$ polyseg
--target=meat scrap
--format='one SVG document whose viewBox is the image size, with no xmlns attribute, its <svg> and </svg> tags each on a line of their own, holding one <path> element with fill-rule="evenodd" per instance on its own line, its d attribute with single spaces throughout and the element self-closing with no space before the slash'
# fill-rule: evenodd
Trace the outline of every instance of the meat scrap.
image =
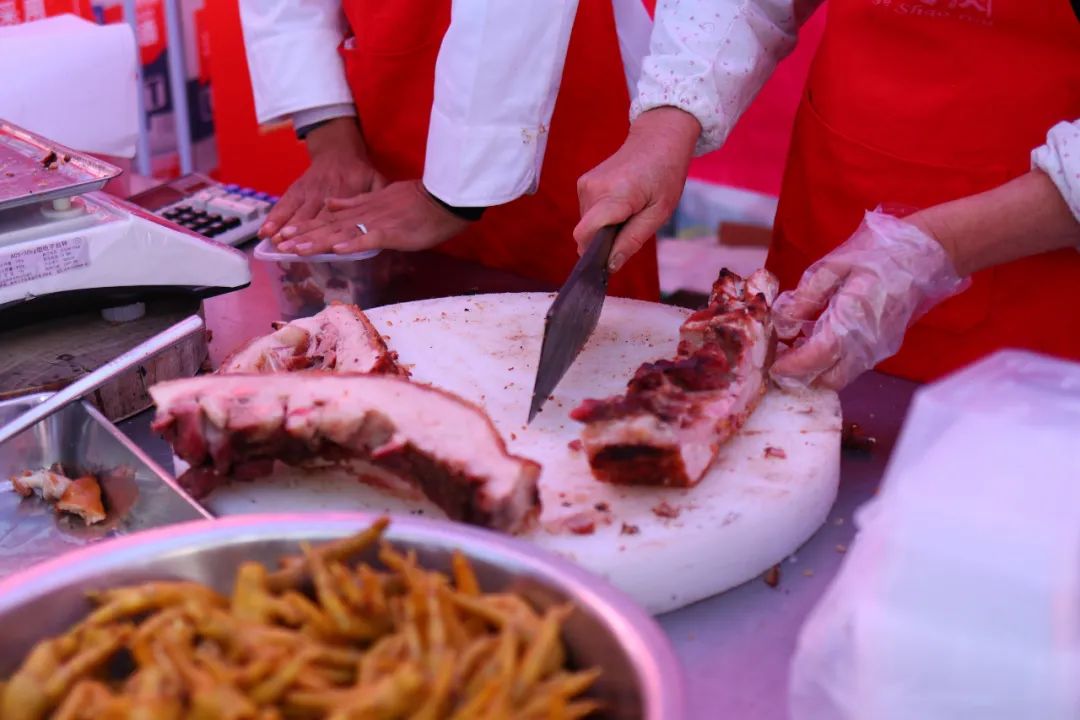
<svg viewBox="0 0 1080 720">
<path fill-rule="evenodd" d="M 857 423 L 851 422 L 844 425 L 842 429 L 841 438 L 841 445 L 842 449 L 851 451 L 862 454 L 870 454 L 876 445 L 876 438 L 872 436 L 867 435 Z"/>
<path fill-rule="evenodd" d="M 556 535 L 568 533 L 579 535 L 590 535 L 596 532 L 598 528 L 606 527 L 613 524 L 614 519 L 610 511 L 594 508 L 587 508 L 551 519 L 543 521 L 542 527 L 545 532 Z M 565 508 L 574 508 L 574 504 L 565 501 L 560 504 Z"/>
<path fill-rule="evenodd" d="M 52 505 L 56 511 L 78 516 L 88 525 L 102 522 L 106 517 L 102 499 L 101 488 L 97 478 L 92 475 L 84 475 L 73 479 L 64 474 L 59 467 L 34 471 L 27 471 L 20 475 L 9 478 L 14 490 L 23 497 L 36 495 Z"/>
<path fill-rule="evenodd" d="M 652 511 L 656 516 L 667 519 L 675 519 L 680 515 L 681 511 L 678 507 L 673 506 L 664 501 L 663 501 L 652 508 Z"/>
<path fill-rule="evenodd" d="M 408 376 L 408 372 L 397 361 L 396 354 L 390 351 L 382 337 L 362 311 L 357 306 L 334 303 L 314 316 L 276 325 L 273 333 L 253 340 L 235 352 L 224 361 L 219 372 L 223 374 L 286 372 L 302 370 L 327 370 L 342 373 L 373 373 Z"/>
<path fill-rule="evenodd" d="M 346 375 L 313 371 L 259 375 L 215 375 L 160 383 L 149 390 L 158 408 L 154 426 L 171 443 L 176 454 L 191 465 L 190 475 L 180 479 L 186 487 L 206 492 L 258 465 L 262 473 L 275 460 L 300 468 L 339 468 L 351 471 L 361 480 L 385 488 L 397 485 L 421 492 L 453 519 L 514 533 L 528 529 L 541 510 L 537 486 L 540 467 L 534 462 L 511 454 L 484 411 L 452 394 L 390 375 Z"/>
<path fill-rule="evenodd" d="M 771 588 L 775 588 L 779 586 L 781 570 L 779 563 L 770 568 L 763 576 L 763 582 Z"/>
<path fill-rule="evenodd" d="M 767 446 L 764 451 L 764 457 L 768 458 L 783 459 L 787 458 L 786 452 L 781 448 L 771 446 Z"/>
<path fill-rule="evenodd" d="M 623 535 L 636 535 L 640 533 L 640 528 L 636 525 L 623 522 L 621 527 L 620 534 Z"/>
<path fill-rule="evenodd" d="M 565 526 L 571 533 L 581 535 L 587 535 L 595 533 L 595 520 L 587 514 L 580 513 L 571 516 L 566 519 Z"/>
<path fill-rule="evenodd" d="M 594 477 L 614 484 L 689 487 L 697 484 L 715 460 L 721 445 L 739 430 L 756 407 L 767 386 L 767 373 L 776 346 L 769 308 L 779 289 L 776 277 L 761 269 L 745 280 L 726 269 L 721 271 L 706 307 L 690 315 L 680 328 L 680 340 L 676 357 L 642 365 L 630 381 L 625 395 L 601 400 L 587 400 L 570 414 L 585 425 L 582 438 Z"/>
</svg>

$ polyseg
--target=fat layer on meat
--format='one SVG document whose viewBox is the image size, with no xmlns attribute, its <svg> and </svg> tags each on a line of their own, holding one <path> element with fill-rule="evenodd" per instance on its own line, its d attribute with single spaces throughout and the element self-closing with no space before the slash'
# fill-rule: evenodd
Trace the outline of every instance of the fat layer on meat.
<svg viewBox="0 0 1080 720">
<path fill-rule="evenodd" d="M 571 416 L 586 424 L 582 439 L 594 476 L 601 481 L 619 484 L 689 487 L 697 484 L 714 461 L 723 442 L 738 431 L 764 394 L 775 343 L 769 308 L 779 289 L 776 277 L 761 269 L 745 280 L 725 269 L 714 284 L 707 307 L 690 315 L 681 327 L 677 357 L 642 365 L 631 380 L 624 395 L 603 400 L 587 400 Z"/>
<path fill-rule="evenodd" d="M 235 352 L 224 361 L 219 372 L 223 374 L 284 372 L 303 370 L 328 370 L 341 373 L 376 373 L 407 376 L 407 372 L 398 364 L 396 356 L 388 347 L 380 334 L 361 310 L 355 306 L 335 303 L 313 316 L 278 325 L 273 333 L 255 339 Z"/>
<path fill-rule="evenodd" d="M 225 478 L 264 474 L 275 460 L 299 467 L 336 466 L 355 469 L 360 462 L 379 472 L 359 472 L 360 479 L 387 487 L 395 478 L 421 491 L 452 518 L 509 532 L 519 532 L 529 527 L 540 511 L 537 483 L 540 468 L 535 462 L 509 454 L 504 442 L 483 411 L 450 393 L 386 375 L 343 375 L 316 371 L 266 375 L 213 375 L 158 384 L 149 390 L 158 408 L 154 427 L 168 439 L 178 455 L 193 466 L 184 482 L 191 492 L 205 494 Z"/>
</svg>

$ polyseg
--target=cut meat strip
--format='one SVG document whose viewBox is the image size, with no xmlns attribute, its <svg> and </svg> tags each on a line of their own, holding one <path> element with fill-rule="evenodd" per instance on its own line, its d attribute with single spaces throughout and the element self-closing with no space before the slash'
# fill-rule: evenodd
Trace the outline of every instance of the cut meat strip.
<svg viewBox="0 0 1080 720">
<path fill-rule="evenodd" d="M 761 269 L 745 280 L 725 269 L 715 282 L 707 307 L 690 315 L 681 327 L 677 357 L 643 365 L 637 370 L 624 395 L 604 400 L 587 400 L 571 416 L 586 424 L 582 440 L 595 478 L 617 484 L 690 487 L 698 483 L 714 461 L 722 443 L 738 431 L 764 394 L 775 341 L 769 309 L 779 287 L 775 277 Z"/>
<path fill-rule="evenodd" d="M 149 390 L 158 408 L 154 426 L 172 443 L 175 452 L 192 466 L 189 487 L 207 492 L 227 477 L 237 477 L 256 464 L 274 460 L 301 467 L 341 467 L 358 470 L 361 479 L 386 487 L 400 482 L 419 490 L 454 519 L 515 533 L 528 529 L 540 511 L 537 481 L 540 469 L 536 463 L 510 454 L 485 412 L 450 393 L 386 375 L 339 375 L 322 372 L 299 372 L 286 374 L 207 376 L 158 384 Z"/>
<path fill-rule="evenodd" d="M 390 351 L 379 333 L 360 309 L 353 305 L 333 304 L 314 316 L 278 325 L 273 333 L 253 340 L 225 360 L 219 372 L 223 374 L 246 373 L 264 373 L 303 370 L 330 370 L 341 373 L 374 373 L 407 376 L 407 372 L 397 362 L 396 354 Z"/>
</svg>

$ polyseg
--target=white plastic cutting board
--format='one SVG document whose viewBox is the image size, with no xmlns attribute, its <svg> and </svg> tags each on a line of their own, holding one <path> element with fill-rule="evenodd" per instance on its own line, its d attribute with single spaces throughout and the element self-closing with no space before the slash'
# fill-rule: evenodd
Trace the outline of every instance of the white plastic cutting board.
<svg viewBox="0 0 1080 720">
<path fill-rule="evenodd" d="M 582 399 L 620 393 L 639 364 L 674 354 L 684 310 L 663 305 L 608 298 L 596 332 L 532 426 L 525 425 L 546 312 L 554 296 L 538 293 L 454 297 L 376 308 L 366 313 L 417 379 L 447 389 L 485 407 L 513 452 L 542 463 L 541 492 L 544 507 L 540 528 L 527 537 L 608 578 L 655 614 L 674 609 L 730 588 L 756 576 L 795 550 L 821 526 L 835 498 L 839 472 L 841 410 L 835 392 L 817 392 L 795 397 L 773 390 L 765 397 L 739 436 L 726 445 L 713 469 L 697 487 L 687 490 L 612 487 L 593 480 L 584 453 L 570 448 L 581 427 L 567 415 Z M 264 512 L 362 509 L 443 515 L 430 504 L 391 498 L 344 475 L 315 477 L 294 472 L 252 482 L 238 482 L 218 489 L 203 502 L 216 515 Z M 577 525 L 595 525 L 592 534 L 576 534 L 565 530 L 566 519 L 577 516 Z"/>
</svg>

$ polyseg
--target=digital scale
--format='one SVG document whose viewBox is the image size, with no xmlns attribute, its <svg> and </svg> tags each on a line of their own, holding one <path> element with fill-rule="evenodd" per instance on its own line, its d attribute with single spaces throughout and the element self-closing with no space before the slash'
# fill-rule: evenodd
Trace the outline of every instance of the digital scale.
<svg viewBox="0 0 1080 720">
<path fill-rule="evenodd" d="M 271 195 L 235 185 L 225 185 L 198 173 L 192 173 L 130 197 L 129 201 L 155 214 L 218 242 L 235 246 L 254 239 L 260 226 L 278 198 Z"/>
<path fill-rule="evenodd" d="M 202 204 L 203 216 L 176 214 L 177 224 L 149 210 L 144 197 L 140 205 L 99 192 L 108 181 L 121 173 L 118 168 L 0 120 L 0 329 L 12 316 L 70 308 L 100 307 L 108 320 L 123 321 L 139 317 L 143 298 L 180 292 L 206 297 L 247 286 L 251 278 L 248 258 L 225 243 L 264 211 L 262 204 L 251 208 L 227 197 L 232 214 L 214 211 L 230 193 L 206 178 L 207 186 L 194 191 L 215 195 Z M 168 213 L 189 195 L 182 194 L 158 207 Z"/>
</svg>

